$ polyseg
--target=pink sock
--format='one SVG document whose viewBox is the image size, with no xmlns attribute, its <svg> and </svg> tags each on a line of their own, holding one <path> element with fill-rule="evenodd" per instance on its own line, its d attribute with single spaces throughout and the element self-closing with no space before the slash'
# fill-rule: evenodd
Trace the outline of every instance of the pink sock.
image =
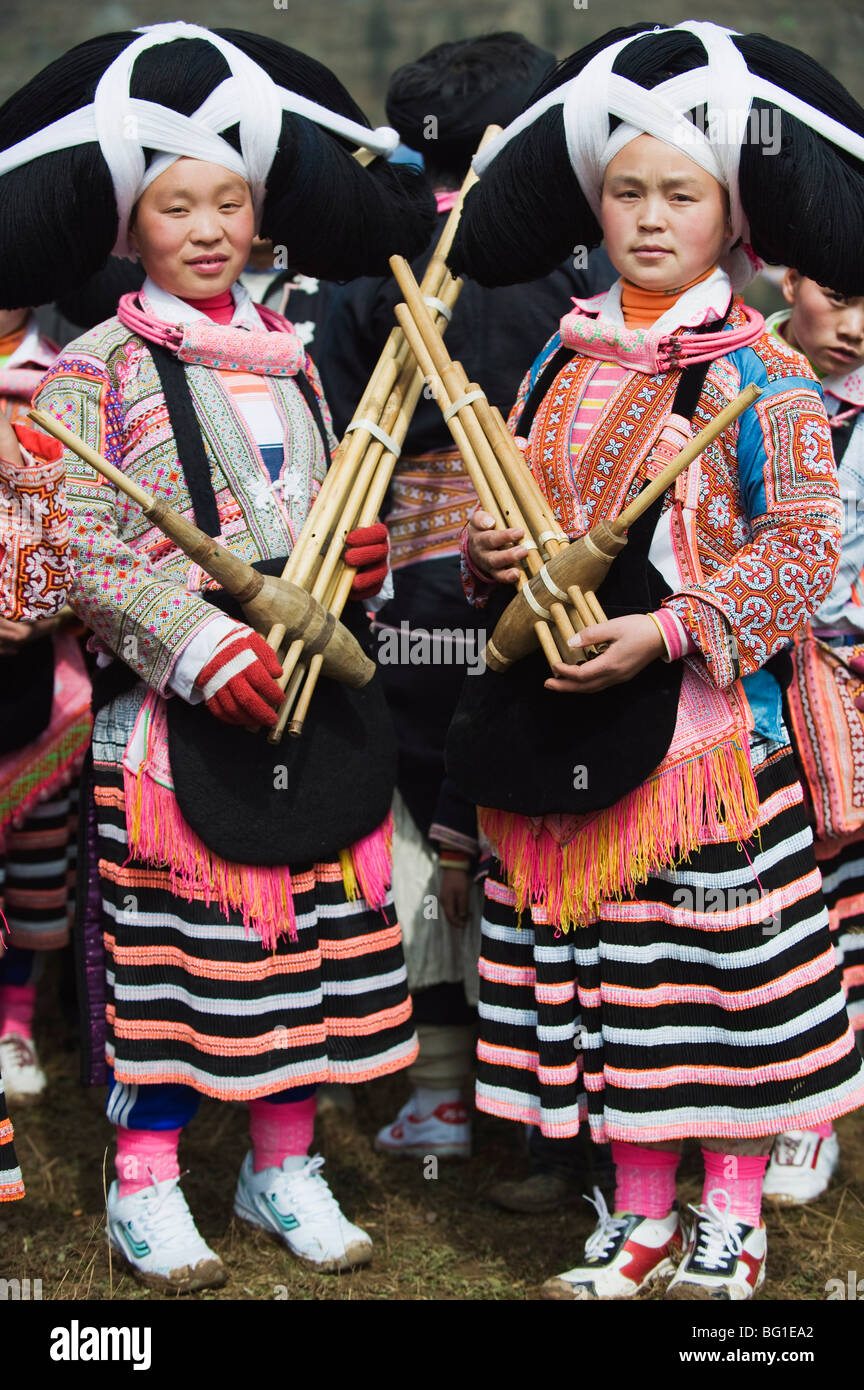
<svg viewBox="0 0 864 1390">
<path fill-rule="evenodd" d="M 271 1167 L 281 1167 L 285 1158 L 305 1156 L 312 1142 L 317 1099 L 314 1095 L 306 1099 L 290 1103 L 275 1104 L 261 1099 L 249 1101 L 250 1131 L 254 1156 L 254 1171 L 258 1172 Z"/>
<path fill-rule="evenodd" d="M 761 1218 L 761 1203 L 763 1179 L 769 1160 L 768 1156 L 761 1157 L 729 1155 L 702 1149 L 705 1171 L 702 1202 L 707 1203 L 710 1194 L 720 1192 L 725 1195 L 727 1201 L 714 1197 L 717 1207 L 730 1211 L 736 1219 L 752 1226 L 758 1226 Z"/>
<path fill-rule="evenodd" d="M 120 1198 L 125 1197 L 150 1186 L 154 1177 L 159 1181 L 180 1176 L 177 1149 L 181 1129 L 159 1130 L 133 1130 L 117 1126 L 117 1151 L 115 1159 Z"/>
<path fill-rule="evenodd" d="M 829 1121 L 821 1125 L 809 1127 L 809 1131 L 824 1139 L 831 1137 L 834 1131 L 833 1123 Z"/>
<path fill-rule="evenodd" d="M 0 1037 L 13 1033 L 27 1039 L 32 1039 L 32 1024 L 36 994 L 36 985 L 15 985 L 7 984 L 0 986 Z"/>
<path fill-rule="evenodd" d="M 652 1148 L 613 1139 L 611 1149 L 616 1171 L 615 1209 L 657 1219 L 665 1218 L 672 1209 L 675 1198 L 676 1172 L 680 1157 L 678 1152 Z"/>
</svg>

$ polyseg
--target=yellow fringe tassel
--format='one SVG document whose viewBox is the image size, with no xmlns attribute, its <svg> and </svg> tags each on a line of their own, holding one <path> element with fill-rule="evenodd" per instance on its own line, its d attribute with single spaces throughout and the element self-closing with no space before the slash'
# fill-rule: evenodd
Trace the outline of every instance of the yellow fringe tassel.
<svg viewBox="0 0 864 1390">
<path fill-rule="evenodd" d="M 479 824 L 505 871 L 509 886 L 515 891 L 517 912 L 537 906 L 547 913 L 549 922 L 565 931 L 595 919 L 604 901 L 619 901 L 659 871 L 680 865 L 706 842 L 750 839 L 756 829 L 759 810 L 758 795 L 746 746 L 727 743 L 650 779 L 611 807 L 584 817 L 574 836 L 562 846 L 545 825 L 537 832 L 530 818 L 490 808 L 479 808 Z"/>
<path fill-rule="evenodd" d="M 339 852 L 340 865 L 346 896 L 349 901 L 355 901 L 359 896 L 359 890 L 355 873 L 352 853 L 350 849 L 344 849 Z"/>
</svg>

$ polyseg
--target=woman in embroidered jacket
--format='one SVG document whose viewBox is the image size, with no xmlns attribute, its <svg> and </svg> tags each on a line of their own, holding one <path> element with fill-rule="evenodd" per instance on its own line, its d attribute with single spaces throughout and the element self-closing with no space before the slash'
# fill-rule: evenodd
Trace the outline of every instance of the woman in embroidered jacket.
<svg viewBox="0 0 864 1390">
<path fill-rule="evenodd" d="M 616 31 L 564 63 L 533 106 L 476 162 L 482 178 L 467 207 L 450 263 L 488 284 L 540 275 L 561 245 L 596 242 L 601 234 L 621 278 L 605 297 L 576 304 L 523 383 L 510 423 L 560 523 L 573 538 L 621 510 L 691 432 L 707 423 L 749 381 L 760 385 L 762 398 L 714 442 L 655 510 L 647 564 L 655 602 L 582 632 L 582 644 L 609 644 L 585 664 L 560 663 L 545 687 L 572 707 L 557 766 L 571 769 L 583 698 L 611 701 L 621 683 L 662 677 L 662 661 L 682 679 L 672 740 L 655 771 L 612 805 L 600 798 L 591 814 L 518 814 L 491 808 L 479 814 L 499 861 L 488 878 L 481 977 L 478 1105 L 493 1114 L 539 1125 L 549 1135 L 572 1135 L 587 1114 L 596 1141 L 611 1140 L 618 1181 L 614 1214 L 595 1191 L 599 1222 L 580 1265 L 543 1286 L 549 1298 L 619 1298 L 671 1275 L 670 1298 L 750 1298 L 763 1279 L 767 1237 L 760 1216 L 761 1183 L 774 1134 L 841 1116 L 864 1101 L 864 1079 L 848 1025 L 801 793 L 780 711 L 780 687 L 766 665 L 820 604 L 832 583 L 839 552 L 839 503 L 826 416 L 810 367 L 732 293 L 750 259 L 735 244 L 743 237 L 818 276 L 830 244 L 833 281 L 851 293 L 860 277 L 857 249 L 833 232 L 848 218 L 857 229 L 862 205 L 816 196 L 803 233 L 797 201 L 808 167 L 816 193 L 839 165 L 838 155 L 807 126 L 824 124 L 823 108 L 852 128 L 834 136 L 861 160 L 864 114 L 817 64 L 783 48 L 783 73 L 822 108 L 805 107 L 769 79 L 779 66 L 773 42 L 696 23 L 633 38 L 647 27 Z M 497 530 L 482 511 L 467 528 L 464 555 L 467 591 L 485 603 L 498 581 L 514 582 L 521 532 Z M 726 130 L 749 107 L 780 116 L 792 152 L 787 164 L 753 143 L 714 145 L 687 115 L 709 93 L 708 131 Z M 701 1140 L 706 1186 L 688 1239 L 674 1202 L 676 1166 L 684 1137 Z M 598 731 L 586 768 L 601 784 L 615 752 Z M 709 359 L 694 410 L 677 404 L 700 359 Z M 864 189 L 862 167 L 847 159 L 844 173 Z M 533 425 L 520 419 L 536 382 Z M 545 200 L 541 231 L 533 214 L 536 197 Z"/>
<path fill-rule="evenodd" d="M 864 296 L 845 296 L 787 268 L 781 287 L 790 307 L 771 316 L 765 326 L 806 356 L 820 380 L 830 424 L 843 512 L 841 559 L 832 589 L 813 619 L 812 630 L 820 654 L 825 648 L 841 649 L 862 641 L 864 618 L 861 587 L 864 568 L 864 532 L 859 523 L 864 494 Z M 828 835 L 825 822 L 814 825 L 815 849 L 852 1028 L 860 1050 L 864 1050 L 864 827 L 846 834 Z M 844 721 L 845 740 L 828 710 L 805 702 L 812 687 L 802 676 L 812 668 L 799 664 L 812 650 L 806 637 L 796 651 L 797 674 L 789 689 L 790 730 L 813 804 L 831 807 L 832 815 L 856 800 L 854 768 L 837 751 L 849 737 L 849 723 Z M 835 1173 L 839 1155 L 838 1139 L 830 1123 L 814 1129 L 797 1129 L 780 1136 L 774 1147 L 763 1187 L 763 1195 L 783 1205 L 818 1201 Z M 860 658 L 851 660 L 860 671 Z"/>
<path fill-rule="evenodd" d="M 55 440 L 18 422 L 14 426 L 4 411 L 0 410 L 0 616 L 8 621 L 27 622 L 54 617 L 66 600 L 68 576 L 68 517 L 62 502 L 63 465 L 61 448 Z M 2 1080 L 0 1076 L 0 1203 L 24 1197 L 24 1185 L 14 1150 L 12 1125 L 7 1113 Z M 31 523 L 35 515 L 41 519 L 38 528 Z M 5 925 L 0 913 L 0 934 Z"/>
<path fill-rule="evenodd" d="M 33 1101 L 43 1093 L 46 1083 L 33 1036 L 36 989 L 49 951 L 64 947 L 69 940 L 70 876 L 76 827 L 77 778 L 91 738 L 90 686 L 78 640 L 56 616 L 30 621 L 0 619 L 0 913 L 5 912 L 9 934 L 0 947 L 0 1057 L 8 1100 Z M 32 309 L 0 312 L 0 411 L 37 441 L 49 438 L 24 424 L 32 393 L 57 354 L 56 346 L 40 334 Z M 39 558 L 39 532 L 51 526 L 44 488 L 32 492 L 32 483 L 19 468 L 17 500 L 9 512 L 27 554 L 23 570 L 17 555 L 18 588 L 28 570 L 44 588 L 41 566 L 50 565 L 52 557 Z M 58 581 L 62 586 L 66 567 L 59 565 Z"/>
<path fill-rule="evenodd" d="M 324 1272 L 367 1263 L 372 1242 L 343 1216 L 309 1150 L 318 1082 L 356 1082 L 408 1066 L 416 1055 L 398 926 L 387 889 L 387 826 L 346 847 L 334 862 L 261 870 L 212 855 L 179 814 L 173 795 L 164 716 L 168 699 L 201 702 L 221 721 L 272 727 L 281 698 L 278 661 L 261 636 L 204 600 L 207 578 L 89 467 L 66 455 L 75 580 L 69 600 L 95 633 L 103 661 L 119 657 L 129 670 L 96 716 L 93 741 L 93 826 L 100 881 L 89 908 L 101 906 L 107 973 L 98 940 L 88 957 L 91 988 L 102 983 L 106 1056 L 111 1069 L 108 1113 L 118 1133 L 117 1177 L 108 1198 L 109 1237 L 141 1278 L 155 1286 L 186 1289 L 223 1283 L 226 1269 L 198 1233 L 178 1184 L 177 1141 L 202 1096 L 249 1102 L 252 1142 L 238 1182 L 234 1210 L 247 1221 L 275 1232 L 299 1259 Z M 75 180 L 94 188 L 94 215 L 60 269 L 56 255 L 29 266 L 31 280 L 46 266 L 63 283 L 39 284 L 41 301 L 83 280 L 110 253 L 140 255 L 147 277 L 140 295 L 123 298 L 117 315 L 70 344 L 38 393 L 37 403 L 180 512 L 216 505 L 211 532 L 249 562 L 286 556 L 323 479 L 333 439 L 317 376 L 290 324 L 269 312 L 262 318 L 238 282 L 258 223 L 307 273 L 335 277 L 381 271 L 396 248 L 414 256 L 430 236 L 435 204 L 419 175 L 378 161 L 365 169 L 350 154 L 361 143 L 381 154 L 396 145 L 395 131 L 374 131 L 328 69 L 279 44 L 233 31 L 221 34 L 178 23 L 90 41 L 39 75 L 0 114 L 0 142 L 5 148 L 42 129 L 40 95 L 80 96 L 76 133 L 43 132 L 40 165 L 60 178 L 56 220 Z M 386 574 L 386 531 L 376 526 L 361 542 L 354 597 L 369 598 Z M 0 155 L 6 186 L 31 175 L 32 145 Z M 26 283 L 26 229 L 0 229 Z M 176 404 L 178 348 L 193 419 Z M 205 477 L 188 482 L 198 432 L 203 443 Z M 81 143 L 81 113 L 95 115 L 88 143 Z"/>
</svg>

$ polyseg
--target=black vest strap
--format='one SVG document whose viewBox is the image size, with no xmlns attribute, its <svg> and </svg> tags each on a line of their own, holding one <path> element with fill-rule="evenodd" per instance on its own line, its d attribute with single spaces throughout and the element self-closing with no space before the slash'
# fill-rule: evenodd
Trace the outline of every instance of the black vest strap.
<svg viewBox="0 0 864 1390">
<path fill-rule="evenodd" d="M 514 435 L 520 435 L 524 438 L 528 438 L 535 417 L 541 403 L 558 374 L 576 354 L 574 350 L 562 346 L 555 353 L 538 376 L 526 399 L 521 413 L 513 430 Z"/>
<path fill-rule="evenodd" d="M 186 480 L 192 502 L 195 520 L 199 528 L 211 537 L 219 535 L 221 529 L 209 462 L 198 418 L 193 403 L 184 365 L 177 356 L 165 347 L 148 342 L 147 346 L 153 357 L 159 376 L 173 434 L 177 445 L 178 459 Z M 319 401 L 307 376 L 299 370 L 294 379 L 312 416 L 321 438 L 328 469 L 331 462 L 331 454 L 325 425 Z"/>
<path fill-rule="evenodd" d="M 178 357 L 164 346 L 148 343 L 148 347 L 155 363 L 165 399 L 170 423 L 177 446 L 178 459 L 187 483 L 197 526 L 209 536 L 216 537 L 221 531 L 217 504 L 212 482 L 210 465 L 183 364 Z"/>
<path fill-rule="evenodd" d="M 331 453 L 327 433 L 319 400 L 309 379 L 302 371 L 298 371 L 294 379 L 299 390 L 313 418 L 321 438 L 328 471 L 331 464 Z"/>
</svg>

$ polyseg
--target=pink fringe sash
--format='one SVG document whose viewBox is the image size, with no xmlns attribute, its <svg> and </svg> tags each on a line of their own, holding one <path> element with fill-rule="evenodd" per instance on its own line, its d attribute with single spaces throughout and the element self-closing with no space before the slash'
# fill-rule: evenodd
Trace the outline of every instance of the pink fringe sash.
<svg viewBox="0 0 864 1390">
<path fill-rule="evenodd" d="M 203 896 L 206 903 L 216 902 L 226 919 L 231 911 L 240 911 L 245 927 L 258 933 L 266 950 L 274 950 L 281 935 L 298 940 L 291 874 L 288 866 L 259 866 L 230 862 L 211 852 L 183 818 L 174 794 L 169 762 L 165 702 L 151 690 L 145 699 L 123 762 L 126 819 L 130 856 L 170 870 L 171 891 L 191 902 Z M 380 909 L 386 901 L 391 880 L 392 848 L 392 817 L 339 855 L 348 900 L 362 897 L 373 908 Z"/>
<path fill-rule="evenodd" d="M 515 892 L 517 911 L 537 908 L 565 932 L 596 917 L 605 901 L 620 900 L 658 871 L 679 865 L 704 843 L 749 839 L 757 828 L 759 803 L 748 750 L 746 698 L 734 691 L 723 692 L 714 687 L 695 662 L 686 660 L 675 734 L 664 761 L 649 779 L 612 806 L 588 815 L 528 817 L 489 808 L 479 808 L 479 825 L 506 873 L 508 883 Z"/>
</svg>

